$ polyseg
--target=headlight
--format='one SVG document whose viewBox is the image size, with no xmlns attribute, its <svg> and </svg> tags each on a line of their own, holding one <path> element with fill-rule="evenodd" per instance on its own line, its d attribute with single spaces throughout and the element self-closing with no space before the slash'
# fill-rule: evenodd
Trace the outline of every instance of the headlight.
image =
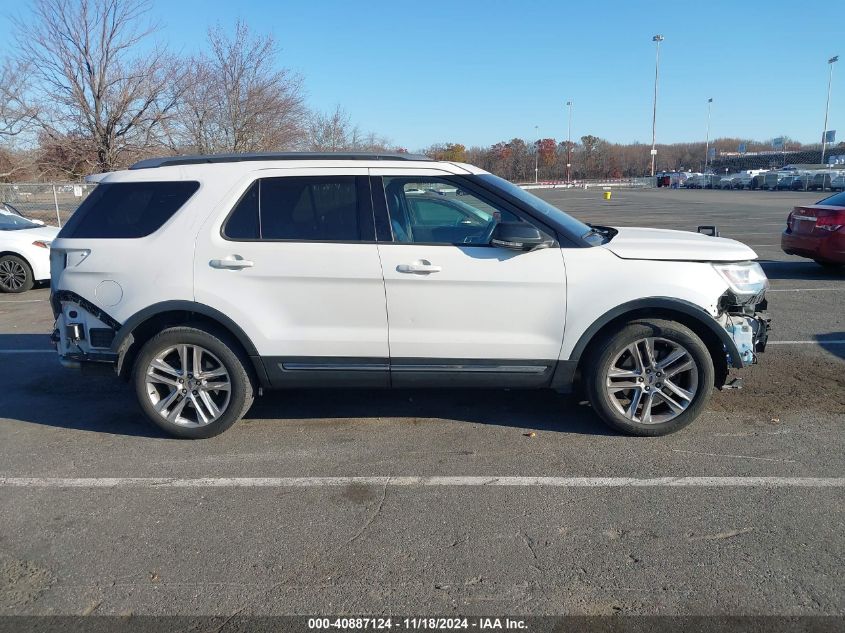
<svg viewBox="0 0 845 633">
<path fill-rule="evenodd" d="M 49 249 L 52 242 L 47 240 L 37 240 L 32 243 L 32 245 L 43 248 Z"/>
<path fill-rule="evenodd" d="M 762 294 L 769 286 L 767 277 L 759 263 L 754 261 L 722 264 L 713 264 L 714 269 L 724 278 L 733 293 L 739 298 L 750 297 L 755 297 Z"/>
</svg>

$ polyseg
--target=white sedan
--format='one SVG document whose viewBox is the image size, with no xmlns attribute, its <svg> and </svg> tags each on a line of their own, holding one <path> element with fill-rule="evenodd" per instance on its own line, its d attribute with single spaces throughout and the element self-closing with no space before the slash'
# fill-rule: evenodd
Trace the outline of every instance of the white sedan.
<svg viewBox="0 0 845 633">
<path fill-rule="evenodd" d="M 50 279 L 50 244 L 59 232 L 58 228 L 43 225 L 43 223 L 32 221 L 21 216 L 0 209 L 0 259 L 0 292 L 20 293 L 31 289 L 36 282 Z"/>
</svg>

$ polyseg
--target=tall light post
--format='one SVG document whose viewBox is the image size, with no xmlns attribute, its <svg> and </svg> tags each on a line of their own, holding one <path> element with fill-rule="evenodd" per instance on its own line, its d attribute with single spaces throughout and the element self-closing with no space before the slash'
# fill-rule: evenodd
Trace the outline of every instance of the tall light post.
<svg viewBox="0 0 845 633">
<path fill-rule="evenodd" d="M 838 61 L 839 57 L 838 56 L 834 56 L 827 60 L 830 68 L 829 73 L 829 78 L 825 116 L 822 150 L 821 157 L 821 163 L 824 164 L 827 139 L 827 132 L 829 108 L 831 95 L 832 78 L 833 68 L 834 64 Z"/>
<path fill-rule="evenodd" d="M 708 98 L 707 116 L 706 135 L 705 161 L 704 164 L 704 172 L 706 175 L 709 156 L 709 137 L 711 114 L 711 109 L 713 98 Z"/>
<path fill-rule="evenodd" d="M 653 41 L 656 42 L 656 53 L 655 76 L 654 89 L 653 112 L 652 138 L 651 161 L 651 176 L 655 176 L 656 140 L 656 112 L 658 91 L 659 69 L 659 52 L 660 44 L 664 39 L 663 35 L 658 34 L 653 36 Z"/>
<path fill-rule="evenodd" d="M 539 141 L 539 127 L 535 125 L 535 136 L 537 139 L 535 142 L 535 184 L 539 183 L 538 182 L 538 164 L 540 144 Z"/>
<path fill-rule="evenodd" d="M 568 109 L 568 124 L 567 147 L 567 183 L 571 183 L 571 147 L 572 149 L 571 135 L 572 111 L 573 103 L 572 99 L 565 102 Z"/>
</svg>

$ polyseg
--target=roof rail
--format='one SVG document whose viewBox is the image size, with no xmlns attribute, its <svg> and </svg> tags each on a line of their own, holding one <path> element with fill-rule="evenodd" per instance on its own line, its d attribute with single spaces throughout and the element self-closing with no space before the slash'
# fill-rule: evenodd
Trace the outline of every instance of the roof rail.
<svg viewBox="0 0 845 633">
<path fill-rule="evenodd" d="M 139 161 L 129 167 L 133 170 L 182 165 L 258 161 L 315 160 L 389 160 L 412 161 L 432 161 L 429 157 L 404 153 L 383 153 L 349 152 L 330 153 L 316 152 L 281 152 L 277 153 L 260 153 L 193 155 L 176 156 L 152 158 Z"/>
</svg>

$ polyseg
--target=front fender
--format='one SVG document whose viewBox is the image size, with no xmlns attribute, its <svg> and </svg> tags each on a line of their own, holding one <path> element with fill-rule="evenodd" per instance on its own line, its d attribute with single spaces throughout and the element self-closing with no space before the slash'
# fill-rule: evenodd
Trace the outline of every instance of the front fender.
<svg viewBox="0 0 845 633">
<path fill-rule="evenodd" d="M 650 297 L 623 303 L 609 310 L 596 320 L 583 332 L 573 348 L 569 358 L 570 361 L 579 361 L 586 348 L 600 330 L 613 321 L 623 318 L 627 314 L 634 315 L 639 312 L 651 310 L 658 310 L 664 312 L 674 312 L 693 320 L 714 334 L 722 344 L 731 366 L 735 368 L 742 368 L 743 364 L 739 350 L 728 332 L 706 311 L 696 304 L 680 299 L 669 297 Z"/>
</svg>

